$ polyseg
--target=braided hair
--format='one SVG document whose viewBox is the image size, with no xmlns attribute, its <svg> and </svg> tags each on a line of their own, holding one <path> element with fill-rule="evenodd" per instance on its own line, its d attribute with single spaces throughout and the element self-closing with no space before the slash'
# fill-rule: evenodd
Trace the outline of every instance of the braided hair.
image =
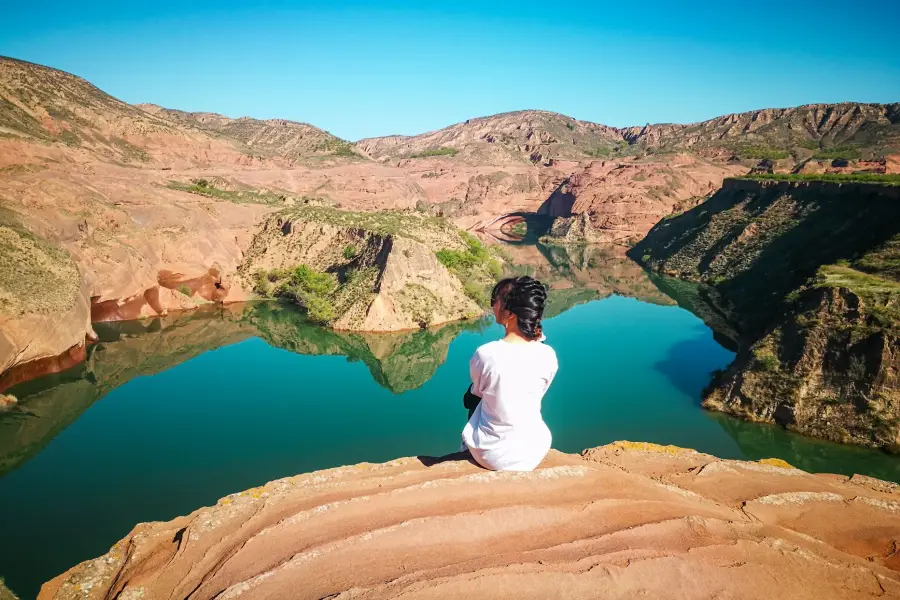
<svg viewBox="0 0 900 600">
<path fill-rule="evenodd" d="M 537 340 L 542 336 L 541 320 L 547 297 L 547 290 L 546 286 L 534 278 L 527 276 L 521 276 L 513 278 L 503 279 L 495 285 L 491 295 L 491 304 L 493 305 L 499 300 L 503 309 L 515 315 L 518 327 L 523 336 L 529 340 Z"/>
</svg>

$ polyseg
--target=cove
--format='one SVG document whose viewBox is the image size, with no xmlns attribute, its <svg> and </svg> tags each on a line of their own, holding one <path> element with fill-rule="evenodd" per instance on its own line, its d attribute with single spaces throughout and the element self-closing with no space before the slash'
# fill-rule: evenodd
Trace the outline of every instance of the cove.
<svg viewBox="0 0 900 600">
<path fill-rule="evenodd" d="M 41 583 L 79 562 L 102 554 L 138 522 L 169 519 L 211 504 L 224 495 L 298 473 L 361 462 L 380 462 L 401 456 L 439 455 L 455 451 L 466 414 L 460 399 L 468 383 L 468 361 L 476 347 L 499 336 L 499 328 L 485 321 L 391 335 L 348 334 L 315 327 L 289 305 L 249 304 L 137 322 L 96 324 L 102 341 L 91 348 L 86 362 L 68 371 L 22 384 L 9 391 L 22 399 L 19 406 L 0 417 L 0 535 L 0 571 L 10 587 L 24 598 L 35 597 Z M 516 266 L 552 285 L 544 331 L 559 357 L 560 372 L 545 400 L 544 413 L 558 450 L 572 452 L 622 439 L 681 445 L 727 458 L 778 457 L 806 470 L 865 474 L 900 482 L 900 461 L 878 452 L 826 443 L 702 410 L 699 397 L 713 370 L 725 367 L 733 358 L 699 317 L 681 307 L 636 265 L 613 250 L 561 250 L 529 245 L 509 248 Z"/>
</svg>

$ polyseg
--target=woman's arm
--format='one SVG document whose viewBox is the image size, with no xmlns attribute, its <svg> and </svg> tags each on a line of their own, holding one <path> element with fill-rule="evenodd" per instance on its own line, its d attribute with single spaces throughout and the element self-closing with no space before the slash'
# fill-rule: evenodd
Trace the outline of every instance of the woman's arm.
<svg viewBox="0 0 900 600">
<path fill-rule="evenodd" d="M 472 394 L 480 398 L 483 396 L 482 384 L 484 365 L 478 352 L 476 351 L 470 360 L 469 367 L 472 384 L 470 389 Z"/>
</svg>

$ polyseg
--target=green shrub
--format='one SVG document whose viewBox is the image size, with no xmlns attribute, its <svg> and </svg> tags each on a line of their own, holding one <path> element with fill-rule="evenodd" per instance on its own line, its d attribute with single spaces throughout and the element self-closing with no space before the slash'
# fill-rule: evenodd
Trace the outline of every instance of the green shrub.
<svg viewBox="0 0 900 600">
<path fill-rule="evenodd" d="M 324 140 L 316 145 L 313 151 L 329 153 L 332 156 L 355 158 L 365 158 L 355 151 L 353 144 L 337 138 L 330 138 Z"/>
<path fill-rule="evenodd" d="M 735 150 L 735 152 L 740 158 L 755 159 L 764 159 L 775 160 L 789 158 L 791 154 L 786 150 L 764 146 L 745 146 Z"/>
<path fill-rule="evenodd" d="M 332 151 L 332 155 L 335 156 L 355 158 L 360 157 L 360 155 L 356 153 L 351 143 L 343 143 L 339 145 Z"/>
<path fill-rule="evenodd" d="M 436 252 L 436 256 L 441 263 L 458 277 L 462 281 L 466 294 L 482 306 L 487 306 L 489 302 L 487 288 L 495 281 L 502 276 L 503 267 L 501 262 L 494 252 L 483 245 L 479 239 L 463 231 L 462 237 L 466 245 L 466 250 L 443 249 Z"/>
<path fill-rule="evenodd" d="M 447 147 L 441 147 L 434 149 L 428 149 L 421 152 L 410 154 L 407 158 L 423 158 L 441 156 L 454 156 L 458 153 L 458 149 Z"/>
<path fill-rule="evenodd" d="M 472 281 L 464 282 L 464 290 L 467 296 L 468 296 L 478 304 L 481 306 L 486 306 L 489 304 L 490 300 L 489 294 L 484 286 Z"/>
<path fill-rule="evenodd" d="M 346 245 L 343 250 L 343 256 L 346 260 L 350 260 L 354 258 L 357 253 L 355 248 L 351 245 Z"/>
<path fill-rule="evenodd" d="M 305 265 L 299 265 L 293 272 L 291 276 L 291 283 L 299 288 L 304 292 L 315 295 L 327 295 L 335 291 L 337 287 L 337 279 L 333 274 L 316 272 Z"/>
<path fill-rule="evenodd" d="M 568 123 L 567 121 L 566 126 L 569 130 L 574 130 L 575 127 L 574 126 L 572 123 Z"/>
<path fill-rule="evenodd" d="M 596 147 L 596 148 L 585 150 L 585 155 L 589 157 L 598 158 L 606 158 L 611 156 L 614 151 L 612 147 Z"/>
<path fill-rule="evenodd" d="M 754 364 L 754 368 L 757 370 L 767 372 L 777 371 L 780 365 L 778 358 L 768 350 L 759 348 L 753 350 Z"/>
<path fill-rule="evenodd" d="M 190 287 L 184 284 L 180 284 L 177 288 L 179 292 L 187 296 L 192 296 L 193 292 Z"/>
<path fill-rule="evenodd" d="M 295 302 L 306 309 L 310 320 L 322 324 L 329 324 L 338 316 L 334 303 L 334 299 L 339 290 L 337 277 L 333 274 L 318 272 L 305 265 L 300 265 L 292 269 L 285 268 L 268 270 L 262 269 L 258 270 L 252 275 L 254 292 L 266 297 L 278 297 Z M 349 277 L 350 283 L 355 282 L 352 272 Z"/>
<path fill-rule="evenodd" d="M 219 200 L 224 200 L 236 203 L 254 203 L 283 205 L 287 199 L 286 195 L 272 192 L 251 190 L 225 190 L 217 188 L 206 179 L 194 179 L 188 184 L 175 181 L 170 181 L 167 186 L 168 188 L 195 194 Z"/>
<path fill-rule="evenodd" d="M 851 160 L 859 158 L 859 151 L 855 146 L 845 145 L 835 146 L 819 150 L 812 155 L 814 159 L 828 160 L 841 159 Z"/>
<path fill-rule="evenodd" d="M 802 289 L 795 289 L 787 294 L 785 297 L 785 301 L 789 303 L 794 303 L 798 301 L 800 297 Z"/>
<path fill-rule="evenodd" d="M 311 295 L 307 295 L 303 302 L 307 310 L 308 316 L 311 321 L 322 324 L 329 324 L 335 320 L 337 316 L 334 305 L 327 299 L 319 296 Z"/>
<path fill-rule="evenodd" d="M 783 174 L 772 174 L 760 173 L 739 177 L 739 179 L 758 180 L 792 181 L 796 182 L 809 181 L 875 183 L 895 186 L 900 184 L 900 174 L 853 173 L 823 173 L 819 174 L 811 173 Z"/>
</svg>

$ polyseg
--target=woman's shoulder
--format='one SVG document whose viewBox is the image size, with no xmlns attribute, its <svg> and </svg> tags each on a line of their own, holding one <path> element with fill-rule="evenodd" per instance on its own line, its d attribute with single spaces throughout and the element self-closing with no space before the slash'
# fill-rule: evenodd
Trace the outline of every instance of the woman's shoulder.
<svg viewBox="0 0 900 600">
<path fill-rule="evenodd" d="M 551 346 L 544 341 L 539 342 L 535 345 L 540 349 L 538 351 L 543 353 L 550 357 L 554 360 L 556 360 L 556 353 L 552 346 Z"/>
<path fill-rule="evenodd" d="M 475 356 L 484 359 L 494 355 L 498 352 L 504 343 L 502 340 L 495 340 L 490 342 L 483 344 L 476 349 Z"/>
</svg>

